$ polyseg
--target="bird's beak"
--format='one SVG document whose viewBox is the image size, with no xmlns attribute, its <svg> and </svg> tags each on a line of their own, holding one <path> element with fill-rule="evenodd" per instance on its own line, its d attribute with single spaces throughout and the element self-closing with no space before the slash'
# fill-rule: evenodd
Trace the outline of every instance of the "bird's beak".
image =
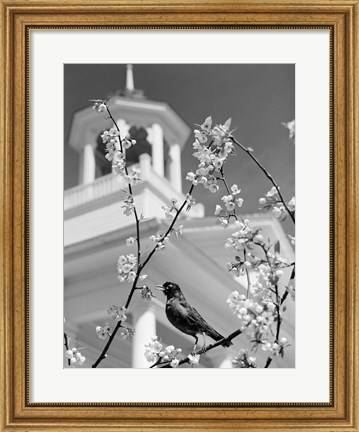
<svg viewBox="0 0 359 432">
<path fill-rule="evenodd" d="M 164 287 L 161 285 L 157 285 L 156 284 L 155 289 L 162 291 L 164 291 Z"/>
</svg>

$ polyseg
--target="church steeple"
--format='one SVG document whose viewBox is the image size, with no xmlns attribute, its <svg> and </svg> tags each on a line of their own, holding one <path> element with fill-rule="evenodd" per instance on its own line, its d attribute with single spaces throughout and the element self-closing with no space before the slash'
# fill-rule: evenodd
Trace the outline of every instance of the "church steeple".
<svg viewBox="0 0 359 432">
<path fill-rule="evenodd" d="M 149 160 L 149 167 L 147 181 L 163 191 L 160 185 L 162 179 L 162 186 L 172 189 L 176 193 L 182 194 L 181 151 L 186 144 L 191 133 L 191 129 L 172 107 L 165 102 L 152 101 L 143 97 L 143 92 L 134 87 L 134 64 L 122 65 L 122 89 L 111 95 L 110 102 L 111 112 L 121 132 L 121 139 L 128 134 L 138 143 L 126 151 L 126 158 L 128 166 L 137 164 L 141 165 L 141 161 Z M 79 184 L 90 184 L 95 182 L 97 178 L 105 176 L 111 173 L 111 167 L 104 155 L 105 149 L 101 137 L 104 129 L 112 126 L 111 122 L 107 121 L 90 107 L 75 113 L 69 137 L 69 144 L 80 153 L 79 178 Z M 136 78 L 140 82 L 141 76 Z"/>
<path fill-rule="evenodd" d="M 127 64 L 126 67 L 126 74 L 125 87 L 123 87 L 108 95 L 108 97 L 113 97 L 114 95 L 128 97 L 126 98 L 137 99 L 146 99 L 143 90 L 137 89 L 135 88 L 134 81 L 133 65 L 131 64 Z"/>
<path fill-rule="evenodd" d="M 130 92 L 133 92 L 135 88 L 134 85 L 133 68 L 132 64 L 127 64 L 126 75 L 126 90 Z"/>
</svg>

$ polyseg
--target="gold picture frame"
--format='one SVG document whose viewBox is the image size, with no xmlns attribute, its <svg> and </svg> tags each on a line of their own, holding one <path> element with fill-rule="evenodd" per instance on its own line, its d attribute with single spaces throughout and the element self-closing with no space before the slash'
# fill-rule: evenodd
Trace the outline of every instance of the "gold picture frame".
<svg viewBox="0 0 359 432">
<path fill-rule="evenodd" d="M 169 2 L 158 0 L 151 2 L 137 0 L 125 1 L 73 0 L 53 1 L 49 0 L 1 1 L 2 42 L 1 71 L 1 166 L 2 178 L 0 188 L 3 205 L 1 209 L 2 264 L 0 330 L 0 409 L 0 429 L 4 431 L 66 431 L 72 429 L 84 431 L 146 431 L 150 432 L 175 430 L 188 431 L 242 430 L 259 431 L 359 431 L 358 412 L 359 313 L 357 289 L 358 277 L 358 249 L 356 221 L 359 221 L 357 176 L 359 171 L 358 142 L 358 47 L 358 0 L 323 1 L 319 0 L 278 1 L 224 2 L 194 0 Z M 67 403 L 29 403 L 29 378 L 28 374 L 29 348 L 28 284 L 29 280 L 29 126 L 28 34 L 32 28 L 54 29 L 71 28 L 99 29 L 112 27 L 163 28 L 164 21 L 167 27 L 184 29 L 193 27 L 224 28 L 231 26 L 250 26 L 258 28 L 326 28 L 330 30 L 332 47 L 331 54 L 332 69 L 331 90 L 332 245 L 331 262 L 332 281 L 331 340 L 331 401 L 327 403 L 223 403 L 194 404 L 190 403 L 130 403 L 126 404 L 106 403 Z"/>
</svg>

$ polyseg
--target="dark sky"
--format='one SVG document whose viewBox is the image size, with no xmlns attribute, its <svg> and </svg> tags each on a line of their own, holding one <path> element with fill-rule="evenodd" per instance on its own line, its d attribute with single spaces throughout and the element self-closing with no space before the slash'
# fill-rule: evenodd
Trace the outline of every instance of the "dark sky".
<svg viewBox="0 0 359 432">
<path fill-rule="evenodd" d="M 144 90 L 148 99 L 168 102 L 188 123 L 191 127 L 196 123 L 202 123 L 207 116 L 211 115 L 215 123 L 223 123 L 228 117 L 232 117 L 232 127 L 236 128 L 235 135 L 239 141 L 245 145 L 253 148 L 257 157 L 278 182 L 284 196 L 288 200 L 294 195 L 295 179 L 295 148 L 288 138 L 288 131 L 281 125 L 282 121 L 291 121 L 295 116 L 295 66 L 284 64 L 205 64 L 134 64 L 134 74 L 135 88 Z M 77 185 L 79 157 L 66 143 L 73 113 L 88 105 L 88 99 L 104 98 L 113 91 L 125 86 L 126 64 L 115 64 L 75 65 L 64 65 L 64 87 L 65 189 Z M 245 154 L 237 151 L 237 157 L 232 157 L 226 165 L 226 175 L 230 184 L 237 183 L 241 189 L 244 200 L 243 213 L 253 213 L 258 211 L 258 200 L 272 185 Z M 194 194 L 195 198 L 206 206 L 206 213 L 210 215 L 223 194 L 212 194 L 201 187 L 197 187 Z M 192 139 L 182 153 L 182 165 L 183 177 L 189 171 L 195 169 L 196 161 L 193 157 Z M 183 180 L 183 190 L 185 194 L 189 186 L 189 182 Z"/>
</svg>

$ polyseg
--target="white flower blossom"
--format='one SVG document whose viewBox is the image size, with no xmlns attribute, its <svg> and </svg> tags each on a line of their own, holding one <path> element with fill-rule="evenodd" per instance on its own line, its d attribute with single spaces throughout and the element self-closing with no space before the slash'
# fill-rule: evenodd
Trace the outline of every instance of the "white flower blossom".
<svg viewBox="0 0 359 432">
<path fill-rule="evenodd" d="M 178 354 L 179 356 L 182 352 L 181 348 L 176 348 L 172 345 L 164 347 L 157 336 L 154 336 L 149 343 L 145 344 L 145 352 L 144 354 L 148 362 L 152 363 L 161 360 L 161 363 L 170 362 L 170 367 L 177 367 L 179 363 Z"/>
<path fill-rule="evenodd" d="M 122 207 L 124 208 L 124 214 L 127 216 L 133 215 L 135 206 L 134 205 L 134 201 L 133 196 L 129 193 L 125 196 L 124 203 Z"/>
<path fill-rule="evenodd" d="M 96 110 L 96 111 L 100 113 L 106 111 L 107 107 L 106 102 L 104 100 L 100 99 L 94 99 L 96 100 L 91 100 L 89 101 L 94 103 L 93 104 L 92 108 Z"/>
<path fill-rule="evenodd" d="M 132 282 L 134 279 L 136 275 L 137 267 L 137 259 L 133 254 L 129 254 L 127 255 L 121 255 L 118 260 L 117 267 L 118 275 L 118 280 L 121 282 Z"/>
<path fill-rule="evenodd" d="M 189 363 L 192 367 L 193 366 L 198 364 L 200 359 L 200 355 L 198 354 L 190 354 L 188 355 Z"/>
<path fill-rule="evenodd" d="M 256 368 L 256 357 L 249 355 L 249 351 L 245 349 L 241 349 L 238 356 L 234 357 L 232 361 L 232 363 L 233 367 L 240 368 Z"/>
<path fill-rule="evenodd" d="M 114 320 L 123 322 L 127 320 L 127 316 L 125 315 L 126 311 L 126 308 L 123 306 L 119 306 L 113 305 L 107 308 L 107 312 L 111 317 Z"/>
<path fill-rule="evenodd" d="M 294 140 L 295 136 L 295 119 L 291 120 L 293 121 L 285 122 L 280 123 L 284 126 L 284 127 L 288 129 L 289 133 L 289 138 L 293 140 Z"/>
<path fill-rule="evenodd" d="M 102 327 L 103 326 L 97 326 L 95 330 L 96 330 L 97 336 L 102 340 L 106 339 L 110 334 L 111 333 L 111 329 L 109 325 L 106 324 L 106 325 Z"/>
<path fill-rule="evenodd" d="M 126 239 L 126 244 L 127 246 L 131 246 L 135 243 L 136 239 L 133 237 L 128 237 L 130 238 Z"/>
<path fill-rule="evenodd" d="M 67 350 L 65 354 L 66 358 L 70 360 L 70 364 L 73 366 L 83 366 L 84 362 L 85 364 L 86 359 L 77 348 L 74 348 Z"/>
<path fill-rule="evenodd" d="M 135 167 L 134 167 L 129 174 L 124 175 L 124 179 L 126 184 L 131 185 L 135 185 L 141 182 L 142 180 L 140 177 L 141 171 L 139 168 Z"/>
</svg>

